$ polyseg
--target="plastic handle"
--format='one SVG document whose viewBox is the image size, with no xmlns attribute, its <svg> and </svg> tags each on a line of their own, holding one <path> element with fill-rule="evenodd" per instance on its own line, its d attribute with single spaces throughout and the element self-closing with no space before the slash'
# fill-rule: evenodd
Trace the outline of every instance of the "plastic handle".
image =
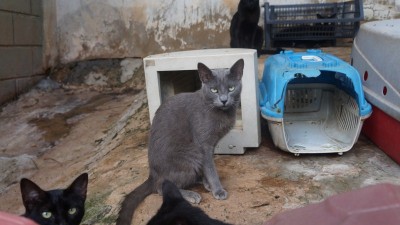
<svg viewBox="0 0 400 225">
<path fill-rule="evenodd" d="M 313 55 L 304 55 L 306 56 L 302 56 L 301 59 L 304 60 L 310 61 L 313 62 L 319 62 L 323 61 L 323 59 L 317 56 Z"/>
</svg>

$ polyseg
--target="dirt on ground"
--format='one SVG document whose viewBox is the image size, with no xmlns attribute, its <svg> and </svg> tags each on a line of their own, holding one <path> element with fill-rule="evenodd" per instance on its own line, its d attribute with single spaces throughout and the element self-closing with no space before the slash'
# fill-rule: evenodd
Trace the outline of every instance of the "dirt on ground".
<svg viewBox="0 0 400 225">
<path fill-rule="evenodd" d="M 53 72 L 51 77 L 16 100 L 3 106 L 0 112 L 0 210 L 21 215 L 24 211 L 19 188 L 19 180 L 23 177 L 29 178 L 46 190 L 67 187 L 80 173 L 89 172 L 88 196 L 86 204 L 86 214 L 82 224 L 114 224 L 123 197 L 146 179 L 148 174 L 147 153 L 148 132 L 150 127 L 145 87 L 144 72 L 139 59 L 131 59 L 128 63 L 112 60 L 107 62 L 108 67 L 101 67 L 106 61 L 77 63 L 59 68 Z M 215 160 L 218 172 L 223 185 L 230 194 L 227 200 L 215 200 L 210 193 L 200 186 L 194 188 L 203 198 L 199 205 L 209 216 L 233 224 L 260 225 L 280 212 L 320 201 L 332 195 L 374 184 L 386 182 L 400 184 L 400 167 L 362 135 L 353 148 L 342 156 L 335 154 L 311 155 L 302 155 L 298 157 L 275 148 L 266 126 L 262 125 L 262 141 L 260 147 L 249 149 L 242 155 L 216 155 Z M 133 224 L 141 225 L 146 223 L 161 205 L 162 197 L 154 193 L 142 203 L 134 215 Z M 328 50 L 349 58 L 349 48 L 333 48 Z M 260 58 L 260 73 L 262 68 L 264 58 Z M 123 73 L 126 78 L 120 79 Z"/>
</svg>

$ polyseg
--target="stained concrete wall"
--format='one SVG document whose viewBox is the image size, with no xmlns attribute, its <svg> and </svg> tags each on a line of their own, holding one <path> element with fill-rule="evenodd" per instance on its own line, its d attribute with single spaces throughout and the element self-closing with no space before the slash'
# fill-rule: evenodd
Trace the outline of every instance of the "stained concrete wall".
<svg viewBox="0 0 400 225">
<path fill-rule="evenodd" d="M 364 10 L 365 20 L 380 20 L 396 18 L 400 18 L 400 0 L 364 0 Z"/>
<path fill-rule="evenodd" d="M 41 78 L 43 73 L 42 58 L 42 13 L 41 0 L 1 0 L 0 3 L 0 88 L 0 103 L 4 102 L 13 98 L 24 91 Z"/>
<path fill-rule="evenodd" d="M 53 38 L 53 46 L 49 47 L 45 53 L 46 59 L 50 66 L 56 63 L 65 63 L 87 59 L 104 58 L 144 57 L 151 54 L 172 51 L 195 49 L 229 47 L 229 29 L 231 17 L 237 8 L 238 0 L 211 0 L 207 1 L 199 0 L 117 0 L 45 0 L 52 3 L 49 8 L 53 7 L 54 14 L 50 15 L 51 21 L 50 28 L 45 37 Z M 364 0 L 366 19 L 384 19 L 396 17 L 396 0 Z M 320 3 L 337 1 L 335 0 L 289 0 L 284 2 L 279 0 L 269 0 L 270 4 Z M 51 37 L 55 33 L 50 30 L 56 30 L 56 37 Z"/>
<path fill-rule="evenodd" d="M 163 52 L 196 49 L 229 47 L 229 28 L 232 15 L 236 11 L 239 0 L 98 0 L 0 0 L 0 28 L 2 32 L 0 39 L 0 99 L 6 99 L 19 93 L 33 82 L 36 74 L 41 74 L 45 69 L 71 62 L 91 59 L 112 58 L 141 57 Z M 364 0 L 364 10 L 366 19 L 385 19 L 397 17 L 400 9 L 400 0 Z M 337 0 L 268 0 L 273 4 L 323 3 Z"/>
<path fill-rule="evenodd" d="M 171 0 L 167 1 L 153 0 L 90 0 L 86 1 L 74 0 L 57 1 L 57 44 L 60 62 L 64 63 L 77 60 L 96 58 L 118 58 L 130 56 L 141 57 L 156 53 L 186 49 L 211 48 L 225 47 L 229 45 L 229 37 L 228 33 L 231 17 L 237 2 L 217 0 L 208 1 L 198 0 Z"/>
</svg>

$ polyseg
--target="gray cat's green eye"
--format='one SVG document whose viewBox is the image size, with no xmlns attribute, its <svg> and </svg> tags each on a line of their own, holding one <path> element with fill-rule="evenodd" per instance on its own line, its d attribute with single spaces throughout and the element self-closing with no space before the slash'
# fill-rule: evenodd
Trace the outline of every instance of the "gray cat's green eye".
<svg viewBox="0 0 400 225">
<path fill-rule="evenodd" d="M 42 217 L 48 219 L 52 216 L 52 213 L 50 212 L 44 211 L 46 212 L 42 212 Z"/>
<path fill-rule="evenodd" d="M 76 213 L 77 211 L 77 209 L 75 208 L 70 208 L 68 211 L 69 214 L 72 215 Z"/>
<path fill-rule="evenodd" d="M 228 88 L 229 92 L 231 92 L 235 90 L 235 88 L 236 87 L 232 86 Z"/>
<path fill-rule="evenodd" d="M 219 91 L 217 89 L 213 88 L 210 89 L 212 93 L 217 93 Z"/>
</svg>

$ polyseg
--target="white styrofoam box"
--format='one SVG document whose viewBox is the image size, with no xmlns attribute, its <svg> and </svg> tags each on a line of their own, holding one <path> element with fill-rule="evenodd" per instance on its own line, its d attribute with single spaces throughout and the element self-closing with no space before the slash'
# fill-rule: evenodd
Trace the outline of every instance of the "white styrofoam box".
<svg viewBox="0 0 400 225">
<path fill-rule="evenodd" d="M 144 58 L 144 68 L 145 74 L 147 95 L 151 122 L 156 111 L 162 102 L 164 95 L 171 95 L 175 94 L 173 84 L 166 82 L 163 76 L 174 75 L 174 78 L 178 78 L 182 81 L 186 75 L 187 78 L 184 84 L 189 84 L 192 86 L 196 86 L 190 76 L 197 78 L 197 63 L 201 62 L 211 69 L 224 68 L 229 68 L 238 60 L 242 58 L 244 61 L 244 71 L 242 81 L 241 106 L 235 126 L 225 137 L 220 140 L 215 149 L 215 154 L 243 154 L 246 147 L 258 147 L 261 141 L 259 106 L 258 101 L 259 96 L 258 81 L 258 63 L 256 51 L 252 49 L 227 49 L 209 49 L 185 51 L 175 52 L 153 55 Z"/>
</svg>

